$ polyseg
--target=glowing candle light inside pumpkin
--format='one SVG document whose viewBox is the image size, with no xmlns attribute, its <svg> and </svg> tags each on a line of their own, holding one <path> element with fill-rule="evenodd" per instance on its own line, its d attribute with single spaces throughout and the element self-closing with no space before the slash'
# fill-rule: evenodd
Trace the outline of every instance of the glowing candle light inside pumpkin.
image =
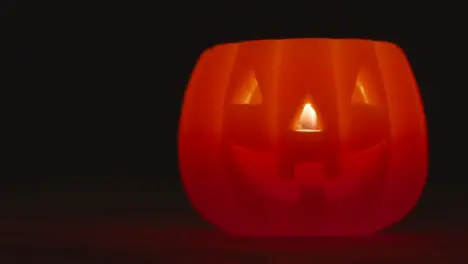
<svg viewBox="0 0 468 264">
<path fill-rule="evenodd" d="M 318 120 L 317 113 L 313 106 L 309 103 L 305 103 L 303 108 L 299 117 L 296 123 L 295 130 L 295 131 L 300 132 L 320 132 L 321 130 L 319 126 Z"/>
</svg>

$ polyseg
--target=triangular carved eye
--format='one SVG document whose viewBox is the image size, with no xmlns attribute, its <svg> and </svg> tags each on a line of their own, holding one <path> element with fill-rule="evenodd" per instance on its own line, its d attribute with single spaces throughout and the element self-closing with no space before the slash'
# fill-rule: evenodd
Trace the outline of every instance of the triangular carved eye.
<svg viewBox="0 0 468 264">
<path fill-rule="evenodd" d="M 232 100 L 232 104 L 239 104 L 258 105 L 262 104 L 262 95 L 254 72 L 250 70 L 250 73 L 246 76 L 245 80 L 237 90 L 234 94 Z"/>
<path fill-rule="evenodd" d="M 375 100 L 375 94 L 373 90 L 373 88 L 369 82 L 366 82 L 365 76 L 364 75 L 362 71 L 358 76 L 356 82 L 355 88 L 351 98 L 351 102 L 354 104 L 367 104 L 371 105 L 376 103 Z"/>
</svg>

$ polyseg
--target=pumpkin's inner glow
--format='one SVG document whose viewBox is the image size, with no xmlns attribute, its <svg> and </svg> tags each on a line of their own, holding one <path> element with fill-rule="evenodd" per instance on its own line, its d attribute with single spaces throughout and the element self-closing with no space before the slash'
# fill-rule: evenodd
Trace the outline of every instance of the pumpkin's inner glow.
<svg viewBox="0 0 468 264">
<path fill-rule="evenodd" d="M 240 88 L 235 96 L 233 97 L 232 102 L 234 104 L 255 105 L 259 105 L 262 104 L 262 95 L 256 78 L 254 73 L 252 72 L 248 76 L 246 80 Z"/>
<path fill-rule="evenodd" d="M 355 89 L 352 97 L 351 100 L 353 103 L 370 104 L 370 99 L 368 94 L 365 88 L 364 89 L 364 85 L 359 79 L 356 84 L 356 91 Z"/>
<path fill-rule="evenodd" d="M 364 77 L 361 76 L 364 74 L 360 74 L 357 79 L 356 83 L 356 87 L 352 96 L 352 103 L 361 104 L 374 104 L 376 99 L 376 97 L 369 89 L 369 85 L 368 81 L 366 84 Z"/>
<path fill-rule="evenodd" d="M 303 107 L 302 111 L 296 123 L 295 127 L 295 131 L 300 132 L 320 132 L 321 130 L 319 126 L 318 120 L 317 113 L 312 104 L 308 103 L 306 103 Z"/>
</svg>

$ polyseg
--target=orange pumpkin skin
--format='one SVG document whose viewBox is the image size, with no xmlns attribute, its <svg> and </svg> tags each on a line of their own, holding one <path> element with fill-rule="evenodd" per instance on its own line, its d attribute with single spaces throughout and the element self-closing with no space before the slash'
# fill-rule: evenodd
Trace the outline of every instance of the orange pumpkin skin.
<svg viewBox="0 0 468 264">
<path fill-rule="evenodd" d="M 391 43 L 352 39 L 286 39 L 253 41 L 220 45 L 204 51 L 194 70 L 184 98 L 179 127 L 179 161 L 182 180 L 187 194 L 192 204 L 202 217 L 231 235 L 254 236 L 345 236 L 372 233 L 383 229 L 402 219 L 417 204 L 427 178 L 427 141 L 425 117 L 417 86 L 409 64 L 402 50 Z M 299 122 L 298 113 L 305 113 L 305 102 L 310 102 L 316 114 L 317 131 L 304 133 L 293 127 Z"/>
</svg>

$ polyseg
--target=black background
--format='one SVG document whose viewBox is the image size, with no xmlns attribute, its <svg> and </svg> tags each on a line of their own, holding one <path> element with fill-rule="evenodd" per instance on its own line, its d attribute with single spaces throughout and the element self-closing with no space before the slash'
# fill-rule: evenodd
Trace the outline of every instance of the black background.
<svg viewBox="0 0 468 264">
<path fill-rule="evenodd" d="M 177 157 L 177 131 L 182 98 L 192 70 L 200 53 L 211 45 L 233 41 L 285 37 L 357 37 L 391 41 L 400 45 L 406 52 L 420 87 L 428 123 L 430 155 L 430 171 L 427 185 L 419 204 L 409 216 L 390 230 L 394 232 L 466 232 L 468 220 L 466 120 L 467 90 L 466 53 L 463 26 L 463 15 L 456 12 L 457 8 L 410 6 L 389 7 L 381 5 L 360 7 L 335 5 L 326 11 L 315 5 L 291 8 L 266 2 L 261 8 L 241 4 L 209 5 L 181 4 L 177 8 L 131 2 L 106 4 L 71 4 L 62 2 L 20 6 L 5 12 L 7 29 L 4 42 L 7 46 L 4 58 L 14 60 L 3 72 L 2 88 L 6 93 L 4 120 L 2 124 L 4 157 L 0 182 L 0 210 L 5 219 L 51 219 L 74 218 L 137 219 L 144 221 L 181 223 L 181 225 L 203 224 L 191 207 L 180 182 Z"/>
</svg>

